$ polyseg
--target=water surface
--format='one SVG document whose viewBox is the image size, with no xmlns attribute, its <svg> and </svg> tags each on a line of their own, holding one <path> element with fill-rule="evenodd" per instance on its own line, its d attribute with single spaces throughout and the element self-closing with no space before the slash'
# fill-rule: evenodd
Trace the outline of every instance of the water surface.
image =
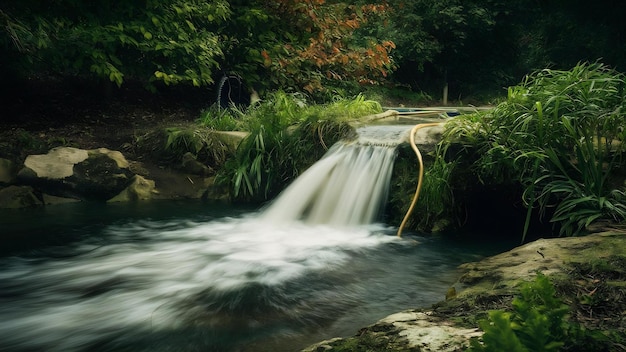
<svg viewBox="0 0 626 352">
<path fill-rule="evenodd" d="M 0 350 L 25 351 L 295 351 L 322 339 L 355 334 L 358 329 L 397 311 L 409 308 L 424 307 L 443 299 L 446 291 L 457 279 L 456 265 L 498 250 L 443 239 L 409 235 L 401 239 L 394 237 L 395 229 L 380 224 L 351 226 L 314 225 L 297 222 L 274 224 L 264 221 L 255 209 L 189 201 L 185 202 L 153 202 L 121 205 L 73 204 L 36 209 L 3 211 L 0 215 L 2 237 L 12 236 L 12 242 L 4 241 L 0 263 Z"/>
</svg>

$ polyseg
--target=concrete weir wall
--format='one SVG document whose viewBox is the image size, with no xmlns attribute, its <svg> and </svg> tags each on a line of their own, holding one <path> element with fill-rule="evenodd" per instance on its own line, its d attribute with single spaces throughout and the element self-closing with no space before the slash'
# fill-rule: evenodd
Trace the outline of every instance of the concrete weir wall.
<svg viewBox="0 0 626 352">
<path fill-rule="evenodd" d="M 414 140 L 415 144 L 423 154 L 433 151 L 436 145 L 441 141 L 444 125 L 451 118 L 458 115 L 461 108 L 387 108 L 384 112 L 359 119 L 359 122 L 353 125 L 358 126 L 373 124 L 398 125 L 404 125 L 419 126 L 413 133 Z M 410 134 L 407 134 L 405 143 L 409 143 Z"/>
</svg>

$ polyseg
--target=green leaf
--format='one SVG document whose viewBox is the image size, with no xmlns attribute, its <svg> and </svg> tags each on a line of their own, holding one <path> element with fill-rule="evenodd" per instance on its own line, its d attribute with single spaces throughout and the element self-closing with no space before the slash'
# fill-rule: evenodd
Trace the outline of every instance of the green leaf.
<svg viewBox="0 0 626 352">
<path fill-rule="evenodd" d="M 196 28 L 192 22 L 188 20 L 185 20 L 186 23 L 190 30 L 195 31 L 196 31 Z"/>
</svg>

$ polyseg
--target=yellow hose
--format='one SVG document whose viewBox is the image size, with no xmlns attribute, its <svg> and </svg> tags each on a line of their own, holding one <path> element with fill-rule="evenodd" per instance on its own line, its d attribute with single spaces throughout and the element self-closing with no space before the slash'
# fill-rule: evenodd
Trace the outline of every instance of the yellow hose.
<svg viewBox="0 0 626 352">
<path fill-rule="evenodd" d="M 403 229 L 412 213 L 419 196 L 420 191 L 422 187 L 424 170 L 422 156 L 420 152 L 415 143 L 415 135 L 416 131 L 422 128 L 427 127 L 431 127 L 439 125 L 444 122 L 438 122 L 436 123 L 424 123 L 415 125 L 412 129 L 410 133 L 410 144 L 416 155 L 418 160 L 419 166 L 419 171 L 417 187 L 413 197 L 412 201 L 408 210 L 397 232 L 397 236 L 401 237 Z"/>
</svg>

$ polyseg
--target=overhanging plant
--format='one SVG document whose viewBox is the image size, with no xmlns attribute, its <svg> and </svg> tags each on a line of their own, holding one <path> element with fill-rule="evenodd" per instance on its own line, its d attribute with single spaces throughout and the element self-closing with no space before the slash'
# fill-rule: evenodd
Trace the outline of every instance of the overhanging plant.
<svg viewBox="0 0 626 352">
<path fill-rule="evenodd" d="M 582 63 L 567 71 L 542 70 L 529 75 L 517 86 L 510 88 L 507 99 L 489 111 L 461 116 L 447 125 L 447 130 L 444 136 L 446 143 L 462 145 L 465 151 L 458 156 L 471 161 L 458 160 L 469 168 L 481 183 L 497 185 L 519 184 L 523 190 L 522 200 L 528 209 L 522 240 L 524 242 L 533 207 L 538 207 L 541 214 L 551 216 L 550 221 L 559 226 L 561 235 L 575 235 L 583 232 L 586 226 L 599 219 L 608 219 L 619 222 L 626 220 L 626 202 L 623 185 L 616 181 L 616 171 L 624 168 L 623 158 L 626 121 L 626 99 L 624 75 L 598 63 Z"/>
</svg>

